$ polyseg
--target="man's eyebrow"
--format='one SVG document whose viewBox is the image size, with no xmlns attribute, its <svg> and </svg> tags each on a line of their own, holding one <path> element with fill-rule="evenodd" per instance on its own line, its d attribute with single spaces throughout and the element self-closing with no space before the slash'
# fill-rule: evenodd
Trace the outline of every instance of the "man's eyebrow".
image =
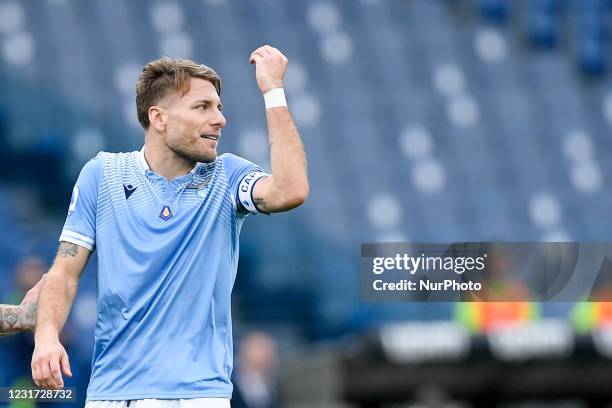
<svg viewBox="0 0 612 408">
<path fill-rule="evenodd" d="M 193 102 L 194 103 L 211 103 L 214 101 L 211 99 L 198 99 Z M 218 103 L 219 105 L 223 105 L 222 104 L 219 100 Z"/>
<path fill-rule="evenodd" d="M 198 99 L 193 102 L 193 104 L 199 104 L 203 103 L 205 104 L 209 104 L 213 102 L 213 100 L 209 99 Z M 218 105 L 221 106 L 223 106 L 223 103 L 219 101 L 218 100 Z"/>
</svg>

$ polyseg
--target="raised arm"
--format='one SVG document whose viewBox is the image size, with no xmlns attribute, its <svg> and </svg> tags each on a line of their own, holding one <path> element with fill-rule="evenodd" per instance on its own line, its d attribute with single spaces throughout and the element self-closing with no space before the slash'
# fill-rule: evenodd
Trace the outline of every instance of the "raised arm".
<svg viewBox="0 0 612 408">
<path fill-rule="evenodd" d="M 41 289 L 46 278 L 45 274 L 38 283 L 27 292 L 20 305 L 0 305 L 0 336 L 8 335 L 24 331 L 34 331 L 36 315 L 37 305 Z"/>
<path fill-rule="evenodd" d="M 304 203 L 308 195 L 309 189 L 306 158 L 304 148 L 290 112 L 284 101 L 283 80 L 288 60 L 278 49 L 265 45 L 254 51 L 251 55 L 250 62 L 256 64 L 256 77 L 258 85 L 266 100 L 266 110 L 269 138 L 272 175 L 258 181 L 253 189 L 253 199 L 259 210 L 270 213 L 290 210 Z"/>
<path fill-rule="evenodd" d="M 53 266 L 48 272 L 45 284 L 41 292 L 36 322 L 35 341 L 35 347 L 32 359 L 32 376 L 36 386 L 55 389 L 62 388 L 64 384 L 61 372 L 72 377 L 67 353 L 59 340 L 59 334 L 65 323 L 77 292 L 79 279 L 85 267 L 91 252 L 87 249 L 73 243 L 61 241 Z"/>
</svg>

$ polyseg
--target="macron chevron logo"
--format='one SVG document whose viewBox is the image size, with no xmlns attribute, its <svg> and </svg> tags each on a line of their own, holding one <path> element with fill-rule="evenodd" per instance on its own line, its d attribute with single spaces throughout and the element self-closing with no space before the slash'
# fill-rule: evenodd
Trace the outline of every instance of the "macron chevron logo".
<svg viewBox="0 0 612 408">
<path fill-rule="evenodd" d="M 123 185 L 126 198 L 126 200 L 134 193 L 137 188 L 137 186 L 132 186 L 131 184 L 125 185 L 125 184 Z"/>
</svg>

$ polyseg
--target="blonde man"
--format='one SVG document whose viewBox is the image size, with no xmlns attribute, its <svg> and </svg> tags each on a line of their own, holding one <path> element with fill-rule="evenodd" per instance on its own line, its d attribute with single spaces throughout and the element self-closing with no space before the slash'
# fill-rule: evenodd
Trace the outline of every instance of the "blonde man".
<svg viewBox="0 0 612 408">
<path fill-rule="evenodd" d="M 232 154 L 217 155 L 217 145 L 226 122 L 220 98 L 221 80 L 212 69 L 188 60 L 161 59 L 145 65 L 138 80 L 136 101 L 138 117 L 145 133 L 144 148 L 130 153 L 101 153 L 85 165 L 76 183 L 56 260 L 48 275 L 39 306 L 32 367 L 33 379 L 38 386 L 53 388 L 63 388 L 62 374 L 71 375 L 68 357 L 59 340 L 59 335 L 75 296 L 80 275 L 94 249 L 98 255 L 98 315 L 92 371 L 87 394 L 88 407 L 228 407 L 232 391 L 232 334 L 230 297 L 237 269 L 239 232 L 247 215 L 286 211 L 301 205 L 306 199 L 309 190 L 304 149 L 284 97 L 283 80 L 288 60 L 279 50 L 266 45 L 255 50 L 250 57 L 265 104 L 269 135 L 272 174 L 266 174 L 255 164 Z"/>
</svg>

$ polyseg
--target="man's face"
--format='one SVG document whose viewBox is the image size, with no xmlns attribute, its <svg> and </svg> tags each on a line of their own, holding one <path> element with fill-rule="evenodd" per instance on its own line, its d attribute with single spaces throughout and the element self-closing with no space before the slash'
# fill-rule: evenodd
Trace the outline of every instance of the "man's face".
<svg viewBox="0 0 612 408">
<path fill-rule="evenodd" d="M 222 107 L 219 96 L 213 84 L 209 81 L 198 78 L 191 78 L 190 89 L 184 96 L 178 95 L 171 97 L 167 110 L 166 135 L 166 143 L 169 149 L 178 155 L 191 161 L 208 163 L 214 161 L 217 155 L 216 148 L 221 134 L 221 130 L 227 123 L 221 111 Z"/>
</svg>

